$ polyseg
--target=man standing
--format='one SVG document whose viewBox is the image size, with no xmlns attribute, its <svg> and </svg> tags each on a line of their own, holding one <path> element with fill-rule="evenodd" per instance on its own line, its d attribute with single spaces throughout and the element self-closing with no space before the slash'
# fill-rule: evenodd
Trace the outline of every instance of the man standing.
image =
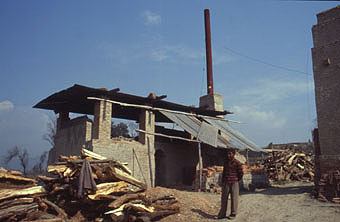
<svg viewBox="0 0 340 222">
<path fill-rule="evenodd" d="M 218 215 L 218 219 L 221 219 L 226 217 L 227 206 L 228 202 L 228 197 L 230 193 L 231 196 L 231 213 L 229 217 L 229 219 L 233 219 L 236 217 L 238 205 L 239 189 L 239 180 L 241 180 L 243 176 L 242 165 L 239 161 L 235 159 L 235 150 L 230 148 L 227 152 L 227 159 L 224 164 L 223 172 L 222 177 L 222 182 L 223 186 L 222 188 L 221 203 L 221 207 L 220 211 Z"/>
</svg>

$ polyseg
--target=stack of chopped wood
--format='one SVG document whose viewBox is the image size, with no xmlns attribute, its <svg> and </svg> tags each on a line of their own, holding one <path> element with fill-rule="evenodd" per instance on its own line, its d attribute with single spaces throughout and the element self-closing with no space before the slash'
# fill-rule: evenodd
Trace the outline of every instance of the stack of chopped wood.
<svg viewBox="0 0 340 222">
<path fill-rule="evenodd" d="M 91 221 L 105 218 L 114 221 L 149 221 L 154 221 L 160 217 L 165 216 L 179 212 L 179 207 L 172 204 L 177 200 L 173 197 L 161 197 L 164 199 L 158 201 L 147 197 L 144 191 L 148 188 L 145 184 L 131 176 L 131 172 L 125 165 L 113 160 L 109 160 L 87 150 L 83 150 L 83 156 L 90 165 L 92 176 L 96 184 L 96 188 L 85 189 L 85 195 L 81 195 L 79 183 L 79 179 L 85 160 L 75 156 L 66 157 L 60 155 L 59 162 L 48 166 L 47 171 L 59 176 L 55 179 L 44 177 L 39 177 L 46 185 L 48 193 L 49 191 L 48 199 L 55 203 L 59 207 L 64 210 L 68 217 L 81 217 Z"/>
<path fill-rule="evenodd" d="M 304 181 L 313 181 L 314 175 L 313 169 L 314 165 L 311 157 L 303 153 L 298 153 L 293 150 L 289 149 L 284 151 L 273 152 L 269 157 L 264 160 L 264 166 L 267 172 L 268 179 L 275 181 L 289 181 L 293 180 Z"/>
<path fill-rule="evenodd" d="M 0 210 L 4 208 L 4 211 L 0 211 L 0 221 L 5 218 L 8 221 L 16 221 L 26 217 L 31 212 L 35 211 L 35 219 L 30 217 L 29 221 L 37 220 L 46 222 L 71 220 L 76 221 L 155 221 L 163 217 L 179 212 L 179 206 L 175 197 L 159 190 L 155 188 L 147 189 L 147 185 L 143 183 L 131 176 L 131 172 L 125 165 L 113 160 L 106 159 L 89 151 L 83 150 L 82 157 L 74 156 L 60 156 L 59 162 L 47 167 L 47 171 L 52 174 L 56 175 L 56 177 L 38 176 L 38 180 L 45 186 L 36 186 L 35 181 L 31 182 L 33 191 L 20 190 L 21 197 L 26 197 L 21 200 L 12 199 L 12 202 L 6 203 L 1 200 L 7 199 L 14 195 L 13 190 L 6 192 L 2 188 L 0 192 Z M 20 204 L 20 209 L 13 211 L 11 208 L 14 203 Z M 17 211 L 22 211 L 25 204 L 25 211 L 19 219 L 17 216 Z M 31 196 L 28 200 L 26 195 L 28 191 Z M 52 215 L 53 217 L 46 217 L 46 215 Z M 9 181 L 6 177 L 5 181 Z"/>
<path fill-rule="evenodd" d="M 0 221 L 16 221 L 21 220 L 25 218 L 34 218 L 36 213 L 40 207 L 40 197 L 45 195 L 45 190 L 42 186 L 38 186 L 35 180 L 30 178 L 23 177 L 21 172 L 15 171 L 11 171 L 1 168 L 0 169 Z"/>
</svg>

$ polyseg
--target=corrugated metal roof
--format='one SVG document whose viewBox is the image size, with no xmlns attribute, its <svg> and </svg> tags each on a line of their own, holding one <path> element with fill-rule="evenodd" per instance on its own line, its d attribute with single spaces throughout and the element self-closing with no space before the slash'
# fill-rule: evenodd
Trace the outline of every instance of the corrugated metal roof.
<svg viewBox="0 0 340 222">
<path fill-rule="evenodd" d="M 195 117 L 189 115 L 170 112 L 164 111 L 160 111 L 161 113 L 184 129 L 186 131 L 195 137 L 200 141 L 215 147 L 228 148 L 240 148 L 235 144 L 229 142 L 224 138 L 218 134 L 218 130 L 222 131 L 231 137 L 232 141 L 234 141 L 254 151 L 263 152 L 267 152 L 259 147 L 254 143 L 248 139 L 239 132 L 228 125 L 225 121 L 221 120 L 217 120 L 208 118 L 202 118 L 206 121 L 201 121 Z"/>
<path fill-rule="evenodd" d="M 206 143 L 213 145 L 211 146 L 217 147 L 218 133 L 218 129 L 209 124 L 205 122 L 201 122 L 201 125 L 198 133 L 198 137 L 200 141 L 209 141 Z"/>
<path fill-rule="evenodd" d="M 218 120 L 207 118 L 202 118 L 213 126 L 221 130 L 231 137 L 232 139 L 241 144 L 254 151 L 262 152 L 266 152 L 266 151 L 259 147 L 253 142 L 248 139 L 243 135 L 239 132 L 228 125 L 228 123 L 222 120 Z"/>
<path fill-rule="evenodd" d="M 177 124 L 181 127 L 186 131 L 196 138 L 205 143 L 215 147 L 228 148 L 230 148 L 235 147 L 230 144 L 227 140 L 217 133 L 218 129 L 212 126 L 209 127 L 206 125 L 204 123 L 202 128 L 202 123 L 200 120 L 193 116 L 183 114 L 175 113 L 164 111 L 160 111 L 161 113 Z M 206 131 L 211 127 L 215 128 L 209 132 Z"/>
</svg>

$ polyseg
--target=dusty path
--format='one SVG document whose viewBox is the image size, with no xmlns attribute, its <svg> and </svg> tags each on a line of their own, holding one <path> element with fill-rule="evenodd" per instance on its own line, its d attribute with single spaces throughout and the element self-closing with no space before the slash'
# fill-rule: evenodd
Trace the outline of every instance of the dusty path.
<svg viewBox="0 0 340 222">
<path fill-rule="evenodd" d="M 238 222 L 261 222 L 265 221 L 272 222 L 280 221 L 291 222 L 319 221 L 336 222 L 340 222 L 340 204 L 324 203 L 316 200 L 311 197 L 311 193 L 313 188 L 313 183 L 301 183 L 297 182 L 258 190 L 254 192 L 241 192 L 239 207 L 239 213 L 233 221 Z M 228 219 L 217 220 L 215 216 L 217 215 L 220 203 L 220 196 L 214 194 L 172 190 L 175 196 L 179 199 L 181 206 L 181 213 L 162 219 L 163 222 L 173 222 L 186 221 L 190 222 L 203 221 L 222 221 L 220 222 L 231 221 Z M 230 203 L 228 206 L 228 216 L 230 209 Z"/>
</svg>

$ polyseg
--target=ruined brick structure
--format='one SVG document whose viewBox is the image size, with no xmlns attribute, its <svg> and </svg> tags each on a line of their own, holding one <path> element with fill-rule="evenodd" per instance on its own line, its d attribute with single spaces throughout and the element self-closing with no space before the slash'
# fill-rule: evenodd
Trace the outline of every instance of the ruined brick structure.
<svg viewBox="0 0 340 222">
<path fill-rule="evenodd" d="M 180 105 L 162 100 L 163 96 L 158 97 L 155 95 L 143 97 L 122 93 L 117 89 L 110 90 L 93 88 L 77 85 L 53 94 L 36 104 L 34 108 L 48 109 L 58 113 L 57 128 L 54 147 L 49 152 L 49 163 L 57 161 L 60 155 L 80 155 L 82 147 L 105 157 L 114 159 L 127 164 L 132 171 L 133 176 L 151 187 L 156 185 L 168 187 L 173 187 L 179 185 L 193 185 L 197 170 L 214 165 L 221 165 L 225 157 L 226 148 L 233 148 L 237 146 L 231 143 L 231 138 L 244 144 L 255 150 L 259 148 L 236 131 L 230 128 L 221 117 L 231 112 L 223 110 L 222 97 L 208 101 L 204 107 L 196 107 Z M 117 118 L 134 121 L 139 124 L 138 130 L 139 134 L 137 138 L 111 138 L 111 118 Z M 164 127 L 158 123 L 177 123 L 184 131 Z M 71 120 L 69 113 L 84 114 Z M 220 110 L 215 110 L 218 104 Z"/>
<path fill-rule="evenodd" d="M 33 107 L 51 110 L 58 114 L 57 127 L 55 138 L 55 146 L 50 150 L 48 159 L 49 163 L 55 162 L 60 155 L 80 155 L 82 147 L 108 158 L 113 158 L 127 164 L 132 171 L 134 177 L 145 183 L 150 187 L 157 185 L 168 186 L 183 184 L 191 185 L 195 178 L 196 169 L 199 161 L 197 142 L 192 135 L 186 132 L 161 127 L 155 122 L 172 123 L 168 118 L 157 109 L 208 116 L 222 116 L 230 112 L 221 110 L 217 111 L 177 104 L 164 101 L 155 95 L 147 97 L 143 97 L 120 93 L 118 89 L 111 90 L 91 88 L 79 85 L 74 86 L 56 93 L 44 99 Z M 138 138 L 111 138 L 111 123 L 112 117 L 136 121 L 139 125 L 139 133 Z M 213 160 L 211 149 L 216 149 L 206 144 L 202 144 L 202 152 L 203 164 L 210 164 Z M 71 119 L 68 113 L 76 113 L 85 115 Z M 185 140 L 163 137 L 165 134 L 169 136 L 179 136 Z M 219 140 L 229 144 L 226 136 Z M 200 120 L 196 119 L 196 124 L 200 124 Z M 194 124 L 194 128 L 200 126 Z M 214 155 L 218 158 L 222 155 Z"/>
<path fill-rule="evenodd" d="M 82 147 L 108 158 L 113 158 L 127 164 L 131 168 L 134 177 L 135 177 L 149 186 L 153 186 L 154 184 L 155 173 L 154 156 L 154 136 L 152 135 L 140 134 L 139 141 L 125 139 L 121 138 L 111 138 L 111 126 L 112 104 L 104 100 L 96 101 L 94 105 L 94 120 L 89 119 L 87 116 L 83 116 L 72 119 L 68 118 L 68 112 L 60 112 L 57 121 L 57 127 L 55 145 L 49 153 L 49 163 L 56 162 L 59 155 L 80 155 Z M 140 114 L 140 124 L 139 128 L 148 130 L 150 132 L 154 132 L 154 115 L 146 110 Z"/>
<path fill-rule="evenodd" d="M 316 105 L 318 125 L 318 131 L 314 131 L 314 142 L 319 142 L 319 146 L 315 144 L 316 164 L 316 184 L 319 194 L 324 195 L 329 200 L 336 198 L 340 196 L 340 180 L 336 178 L 340 169 L 340 86 L 340 6 L 328 10 L 317 14 L 317 24 L 312 27 L 314 44 L 314 48 L 312 49 L 313 67 L 315 86 Z M 326 192 L 324 187 L 328 187 Z"/>
</svg>

